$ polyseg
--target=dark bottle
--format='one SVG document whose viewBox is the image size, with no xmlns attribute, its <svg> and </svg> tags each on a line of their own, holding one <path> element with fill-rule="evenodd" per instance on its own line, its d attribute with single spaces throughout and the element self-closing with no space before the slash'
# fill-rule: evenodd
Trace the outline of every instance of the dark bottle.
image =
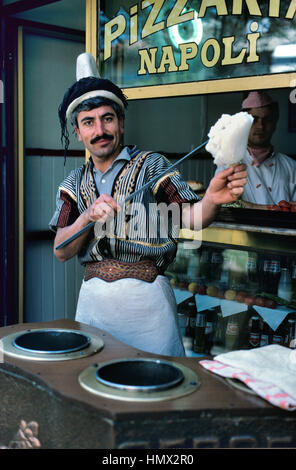
<svg viewBox="0 0 296 470">
<path fill-rule="evenodd" d="M 283 329 L 281 325 L 273 332 L 271 340 L 271 343 L 274 344 L 284 345 L 285 337 Z"/>
<path fill-rule="evenodd" d="M 238 346 L 239 340 L 239 325 L 238 320 L 236 315 L 231 315 L 228 320 L 225 335 L 225 347 L 227 351 L 235 350 Z"/>
<path fill-rule="evenodd" d="M 289 318 L 287 324 L 288 322 L 287 341 L 287 347 L 292 348 L 290 349 L 295 349 L 296 345 L 296 319 L 294 318 Z"/>
<path fill-rule="evenodd" d="M 257 264 L 258 256 L 256 253 L 252 252 L 248 252 L 247 271 L 247 278 L 248 290 L 250 294 L 255 295 L 259 285 L 257 271 Z"/>
<path fill-rule="evenodd" d="M 271 340 L 271 331 L 272 331 L 268 324 L 265 322 L 263 322 L 263 325 L 261 333 L 260 342 L 260 347 L 270 344 Z"/>
<path fill-rule="evenodd" d="M 210 273 L 210 253 L 209 249 L 203 247 L 200 259 L 200 275 L 202 278 L 204 283 L 206 283 L 209 281 Z"/>
<path fill-rule="evenodd" d="M 248 281 L 253 283 L 257 283 L 258 279 L 257 274 L 257 254 L 252 252 L 248 252 L 247 270 L 248 280 Z"/>
<path fill-rule="evenodd" d="M 281 273 L 281 267 L 280 258 L 274 255 L 272 256 L 265 256 L 261 255 L 260 259 L 259 268 L 259 290 L 276 295 L 277 293 L 278 285 Z"/>
<path fill-rule="evenodd" d="M 273 258 L 270 262 L 269 266 L 268 289 L 265 291 L 271 293 L 275 295 L 277 295 L 279 281 L 281 274 L 281 267 L 280 260 L 274 257 Z"/>
<path fill-rule="evenodd" d="M 225 332 L 226 328 L 227 318 L 223 318 L 222 312 L 220 308 L 217 308 L 215 325 L 214 334 L 214 344 L 218 346 L 224 346 L 225 344 Z"/>
<path fill-rule="evenodd" d="M 187 319 L 185 331 L 185 336 L 191 338 L 193 341 L 195 329 L 196 313 L 197 313 L 195 300 L 193 298 L 188 301 L 186 313 Z"/>
<path fill-rule="evenodd" d="M 222 270 L 223 258 L 223 257 L 220 251 L 213 251 L 211 255 L 210 271 L 211 275 L 210 281 L 212 282 L 221 280 L 220 279 Z"/>
<path fill-rule="evenodd" d="M 206 313 L 207 312 L 203 311 L 197 313 L 195 327 L 195 332 L 193 345 L 193 349 L 195 353 L 204 353 L 205 351 L 205 343 L 206 337 L 205 339 L 206 321 Z"/>
<path fill-rule="evenodd" d="M 206 318 L 205 339 L 205 352 L 209 355 L 212 347 L 213 347 L 217 320 L 217 308 L 215 307 L 206 311 Z"/>
<path fill-rule="evenodd" d="M 249 335 L 249 339 L 248 344 L 249 342 L 249 348 L 255 348 L 260 346 L 260 338 L 261 334 L 260 323 L 260 317 L 256 315 L 255 315 L 251 317 L 251 322 Z"/>
<path fill-rule="evenodd" d="M 292 285 L 292 300 L 295 301 L 296 301 L 296 262 L 295 260 L 292 266 L 292 273 L 291 277 Z"/>
</svg>

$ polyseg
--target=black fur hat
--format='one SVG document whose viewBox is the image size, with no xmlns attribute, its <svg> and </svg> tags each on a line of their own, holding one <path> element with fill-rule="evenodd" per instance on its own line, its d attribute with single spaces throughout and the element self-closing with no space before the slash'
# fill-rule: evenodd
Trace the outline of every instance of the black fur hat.
<svg viewBox="0 0 296 470">
<path fill-rule="evenodd" d="M 66 91 L 58 111 L 61 128 L 61 140 L 65 150 L 65 159 L 69 143 L 69 135 L 67 127 L 67 120 L 71 120 L 71 115 L 78 105 L 89 98 L 100 97 L 110 100 L 118 104 L 123 112 L 127 105 L 127 100 L 120 88 L 108 79 L 103 79 L 98 77 L 97 69 L 95 71 L 95 63 L 90 54 L 84 53 L 79 56 L 77 60 L 77 77 L 82 76 L 84 77 L 79 79 Z"/>
</svg>

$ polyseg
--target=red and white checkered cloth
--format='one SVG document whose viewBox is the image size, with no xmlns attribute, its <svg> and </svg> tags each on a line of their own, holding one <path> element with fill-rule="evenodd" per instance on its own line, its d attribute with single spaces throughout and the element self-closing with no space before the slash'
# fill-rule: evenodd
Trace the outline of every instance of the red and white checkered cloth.
<svg viewBox="0 0 296 470">
<path fill-rule="evenodd" d="M 203 367 L 212 372 L 223 377 L 236 379 L 241 381 L 261 397 L 273 405 L 288 411 L 292 411 L 296 410 L 296 350 L 292 350 L 278 345 L 269 345 L 264 347 L 248 350 L 239 350 L 221 354 L 215 357 L 215 360 L 203 360 L 199 362 Z"/>
</svg>

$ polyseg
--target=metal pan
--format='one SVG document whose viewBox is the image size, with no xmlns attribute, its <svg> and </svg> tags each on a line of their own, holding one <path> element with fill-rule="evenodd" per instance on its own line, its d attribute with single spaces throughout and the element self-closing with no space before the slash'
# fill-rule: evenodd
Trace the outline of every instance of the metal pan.
<svg viewBox="0 0 296 470">
<path fill-rule="evenodd" d="M 101 338 L 96 335 L 83 333 L 79 330 L 71 329 L 39 328 L 37 329 L 29 329 L 19 332 L 13 333 L 2 338 L 3 351 L 5 355 L 27 360 L 46 361 L 62 361 L 82 358 L 96 353 L 104 347 L 104 343 Z"/>
<path fill-rule="evenodd" d="M 18 336 L 13 340 L 13 344 L 16 348 L 33 353 L 46 354 L 64 354 L 79 351 L 89 346 L 91 341 L 90 337 L 85 334 L 80 332 L 63 330 L 46 329 L 42 330 L 28 330 Z"/>
<path fill-rule="evenodd" d="M 98 367 L 96 374 L 96 379 L 103 384 L 120 390 L 141 391 L 145 392 L 165 390 L 174 387 L 179 384 L 184 380 L 184 375 L 181 370 L 170 363 L 162 360 L 146 359 L 126 359 L 112 362 Z"/>
</svg>

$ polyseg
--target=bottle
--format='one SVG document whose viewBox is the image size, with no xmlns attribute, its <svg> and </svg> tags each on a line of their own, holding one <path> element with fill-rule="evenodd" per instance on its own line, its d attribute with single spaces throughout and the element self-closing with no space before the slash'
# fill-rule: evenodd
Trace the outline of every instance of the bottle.
<svg viewBox="0 0 296 470">
<path fill-rule="evenodd" d="M 206 319 L 206 311 L 202 311 L 197 313 L 196 319 L 194 336 L 193 349 L 195 353 L 204 353 L 205 351 L 205 341 Z"/>
<path fill-rule="evenodd" d="M 260 347 L 270 344 L 271 338 L 271 330 L 269 326 L 266 322 L 263 322 L 263 325 L 260 338 Z"/>
<path fill-rule="evenodd" d="M 256 348 L 260 346 L 260 338 L 261 334 L 260 323 L 260 317 L 254 314 L 251 318 L 251 325 L 249 335 L 249 348 Z"/>
<path fill-rule="evenodd" d="M 191 339 L 185 336 L 182 339 L 183 344 L 185 352 L 185 356 L 188 357 L 192 357 L 193 353 L 192 348 L 192 343 Z"/>
<path fill-rule="evenodd" d="M 217 307 L 216 318 L 214 333 L 214 338 L 213 340 L 215 345 L 219 346 L 224 347 L 225 343 L 225 342 L 226 320 L 228 319 L 223 318 L 222 312 L 220 307 Z"/>
<path fill-rule="evenodd" d="M 292 274 L 291 278 L 292 284 L 292 300 L 295 301 L 296 301 L 296 262 L 295 260 L 292 266 Z"/>
<path fill-rule="evenodd" d="M 272 294 L 276 295 L 278 290 L 278 286 L 281 274 L 281 266 L 280 259 L 274 256 L 272 260 L 270 261 L 269 272 L 269 290 L 266 291 Z"/>
<path fill-rule="evenodd" d="M 196 252 L 194 253 L 192 253 L 192 255 L 189 259 L 187 267 L 187 277 L 189 282 L 192 281 L 196 280 L 199 278 L 200 274 L 200 255 Z"/>
<path fill-rule="evenodd" d="M 294 349 L 296 348 L 296 319 L 294 318 L 289 318 L 288 321 L 288 328 L 287 343 L 287 347 Z"/>
<path fill-rule="evenodd" d="M 210 267 L 210 253 L 208 249 L 203 247 L 202 252 L 200 259 L 200 275 L 203 279 L 204 283 L 207 283 L 208 279 L 209 281 Z"/>
<path fill-rule="evenodd" d="M 239 336 L 239 326 L 238 321 L 235 315 L 231 315 L 228 320 L 226 329 L 225 338 L 225 346 L 227 351 L 235 350 L 238 346 Z"/>
<path fill-rule="evenodd" d="M 279 279 L 280 279 L 281 271 L 280 259 L 274 255 L 271 257 L 270 255 L 269 257 L 265 256 L 263 262 L 263 272 L 261 273 L 262 277 L 261 290 L 267 293 L 272 293 L 270 294 L 276 295 L 277 294 Z"/>
<path fill-rule="evenodd" d="M 265 273 L 264 266 L 266 266 L 266 261 L 267 261 L 264 254 L 262 253 L 261 252 L 258 256 L 257 270 L 258 286 L 258 290 L 259 292 L 263 292 L 264 291 L 266 286 L 265 279 Z"/>
<path fill-rule="evenodd" d="M 257 266 L 257 254 L 253 252 L 248 252 L 247 271 L 247 281 L 249 293 L 254 295 L 256 292 L 258 287 Z"/>
<path fill-rule="evenodd" d="M 271 343 L 274 344 L 284 345 L 284 336 L 283 330 L 281 326 L 281 324 L 273 333 L 273 334 L 271 338 Z"/>
<path fill-rule="evenodd" d="M 223 262 L 223 258 L 220 252 L 218 251 L 213 251 L 211 256 L 210 269 L 210 278 L 211 282 L 219 281 L 221 276 L 222 266 Z"/>
<path fill-rule="evenodd" d="M 288 301 L 291 301 L 292 297 L 292 286 L 291 277 L 288 268 L 282 268 L 281 270 L 281 274 L 278 286 L 277 296 L 281 298 Z"/>
<path fill-rule="evenodd" d="M 246 310 L 237 314 L 236 315 L 239 327 L 239 349 L 249 349 L 249 328 L 248 326 L 250 322 L 250 318 L 252 314 L 251 314 L 249 309 Z"/>
<path fill-rule="evenodd" d="M 178 326 L 180 333 L 182 337 L 185 336 L 186 326 L 187 326 L 188 318 L 184 313 L 180 312 L 177 313 L 177 318 Z"/>
<path fill-rule="evenodd" d="M 181 274 L 186 274 L 187 266 L 187 260 L 185 254 L 186 254 L 184 249 L 181 242 L 178 246 L 178 248 L 175 260 L 173 264 L 173 272 Z"/>
<path fill-rule="evenodd" d="M 222 254 L 222 259 L 223 257 L 222 263 L 220 277 L 219 282 L 219 286 L 220 288 L 225 290 L 228 289 L 229 281 L 229 261 L 228 250 L 224 250 Z"/>
<path fill-rule="evenodd" d="M 270 274 L 269 276 L 270 270 L 271 262 L 270 258 L 265 258 L 263 264 L 263 291 L 266 292 L 270 292 L 270 278 L 269 280 Z"/>
<path fill-rule="evenodd" d="M 229 289 L 236 290 L 240 290 L 242 277 L 242 270 L 240 265 L 239 264 L 239 254 L 240 256 L 239 250 L 232 250 L 232 252 L 230 255 L 228 267 L 229 273 Z"/>
<path fill-rule="evenodd" d="M 229 283 L 229 272 L 227 268 L 224 263 L 223 263 L 221 271 L 221 274 L 219 282 L 219 288 L 226 290 L 228 289 Z"/>
<path fill-rule="evenodd" d="M 217 308 L 215 307 L 206 311 L 206 317 L 205 338 L 205 352 L 209 355 L 214 344 L 214 339 L 216 322 L 217 314 Z"/>
<path fill-rule="evenodd" d="M 185 330 L 185 336 L 191 339 L 192 345 L 193 343 L 194 334 L 195 328 L 195 323 L 197 311 L 196 310 L 196 304 L 194 299 L 189 299 L 186 314 L 187 318 L 187 322 Z"/>
</svg>

